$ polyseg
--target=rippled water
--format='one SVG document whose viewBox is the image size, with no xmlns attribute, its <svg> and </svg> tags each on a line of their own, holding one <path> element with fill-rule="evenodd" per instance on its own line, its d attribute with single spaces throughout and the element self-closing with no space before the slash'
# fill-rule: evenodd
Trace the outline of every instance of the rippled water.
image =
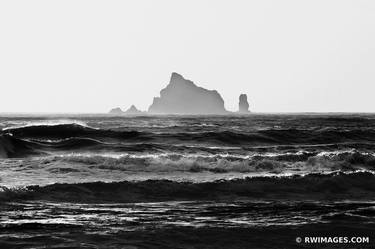
<svg viewBox="0 0 375 249">
<path fill-rule="evenodd" d="M 165 202 L 136 203 L 126 204 L 119 203 L 103 204 L 86 204 L 42 202 L 9 203 L 2 207 L 2 215 L 0 223 L 3 228 L 9 228 L 26 224 L 54 224 L 77 225 L 88 231 L 103 232 L 111 232 L 120 230 L 131 231 L 172 226 L 203 227 L 223 227 L 227 228 L 234 227 L 275 226 L 295 226 L 314 223 L 326 223 L 335 222 L 337 217 L 346 216 L 359 219 L 367 223 L 375 224 L 375 202 L 328 202 L 324 203 L 314 202 L 276 202 L 268 201 L 250 202 L 246 201 L 222 202 L 205 201 Z"/>
<path fill-rule="evenodd" d="M 22 116 L 0 117 L 0 230 L 0 248 L 41 248 L 45 246 L 75 248 L 205 248 L 246 248 L 251 245 L 261 248 L 275 248 L 275 241 L 282 239 L 293 248 L 298 231 L 311 233 L 335 231 L 341 234 L 364 234 L 375 229 L 375 115 L 260 115 L 225 117 L 126 117 L 90 116 Z M 269 241 L 264 233 L 271 233 L 273 237 Z M 170 233 L 177 233 L 176 241 Z"/>
</svg>

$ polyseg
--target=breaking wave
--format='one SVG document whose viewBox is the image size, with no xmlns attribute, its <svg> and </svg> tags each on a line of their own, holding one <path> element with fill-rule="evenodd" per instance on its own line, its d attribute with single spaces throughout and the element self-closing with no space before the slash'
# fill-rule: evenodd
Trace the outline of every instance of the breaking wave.
<svg viewBox="0 0 375 249">
<path fill-rule="evenodd" d="M 105 154 L 101 155 L 81 154 L 75 154 L 75 153 L 58 156 L 47 159 L 43 164 L 50 162 L 67 162 L 72 165 L 80 164 L 92 168 L 137 172 L 202 172 L 206 171 L 216 173 L 238 172 L 240 173 L 265 172 L 278 174 L 288 172 L 327 172 L 340 171 L 347 172 L 359 170 L 375 171 L 375 155 L 367 153 L 360 153 L 356 151 L 342 151 L 344 152 L 320 153 L 315 153 L 301 152 L 294 154 L 290 153 L 282 154 L 255 154 L 250 156 L 234 155 L 207 155 L 161 154 Z"/>
<path fill-rule="evenodd" d="M 36 150 L 37 147 L 39 147 L 38 144 L 20 139 L 16 138 L 9 134 L 1 134 L 0 132 L 0 158 L 21 157 L 40 154 Z"/>
<path fill-rule="evenodd" d="M 79 120 L 63 119 L 59 119 L 57 120 L 50 120 L 36 121 L 26 122 L 19 124 L 11 124 L 7 127 L 2 130 L 4 130 L 17 129 L 29 127 L 38 126 L 47 126 L 66 125 L 79 125 L 84 127 L 88 127 L 88 125 L 84 122 Z"/>
<path fill-rule="evenodd" d="M 355 172 L 351 173 L 311 174 L 302 176 L 264 177 L 254 177 L 250 178 L 197 183 L 189 182 L 177 182 L 166 180 L 151 180 L 136 182 L 97 182 L 70 184 L 63 183 L 44 186 L 31 186 L 15 189 L 11 189 L 3 187 L 0 193 L 0 200 L 4 201 L 25 200 L 41 200 L 58 201 L 81 202 L 133 202 L 179 200 L 220 199 L 254 198 L 261 199 L 288 199 L 292 198 L 318 200 L 327 199 L 346 199 L 344 198 L 374 200 L 375 198 L 375 174 L 367 172 Z"/>
<path fill-rule="evenodd" d="M 178 141 L 185 142 L 189 141 L 225 144 L 298 144 L 319 144 L 336 143 L 375 142 L 375 129 L 360 129 L 346 130 L 333 128 L 327 129 L 306 130 L 290 129 L 279 129 L 259 130 L 245 133 L 225 130 L 219 131 L 189 132 L 162 132 L 156 133 L 150 132 L 109 130 L 105 129 L 94 128 L 73 123 L 74 124 L 42 125 L 37 125 L 14 128 L 3 129 L 3 133 L 9 133 L 18 138 L 26 138 L 40 140 L 55 140 L 76 137 L 80 137 L 96 139 L 103 139 L 107 138 L 112 139 L 147 141 L 155 141 L 174 142 Z"/>
<path fill-rule="evenodd" d="M 20 138 L 24 138 L 40 140 L 54 140 L 70 138 L 74 137 L 97 138 L 115 138 L 124 139 L 138 137 L 139 133 L 135 131 L 122 131 L 124 132 L 110 130 L 100 129 L 80 125 L 75 123 L 73 124 L 43 125 L 38 125 L 28 126 L 17 128 L 10 128 L 2 130 L 13 135 Z"/>
</svg>

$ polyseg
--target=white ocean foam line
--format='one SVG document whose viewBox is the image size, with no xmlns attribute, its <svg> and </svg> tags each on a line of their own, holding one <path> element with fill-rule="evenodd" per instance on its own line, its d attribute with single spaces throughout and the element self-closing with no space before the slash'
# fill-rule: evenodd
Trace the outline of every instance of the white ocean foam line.
<svg viewBox="0 0 375 249">
<path fill-rule="evenodd" d="M 119 154 L 107 153 L 100 154 L 84 153 L 67 153 L 63 154 L 54 155 L 51 157 L 60 158 L 67 158 L 72 157 L 70 158 L 79 157 L 85 158 L 100 157 L 105 158 L 120 159 L 120 158 L 128 156 L 130 154 L 123 153 Z"/>
<path fill-rule="evenodd" d="M 262 172 L 252 172 L 243 174 L 243 178 L 247 178 L 266 177 L 270 177 L 279 178 L 288 177 L 299 176 L 304 177 L 313 174 L 326 175 L 343 173 L 342 174 L 348 175 L 356 173 L 369 173 L 375 175 L 375 171 L 367 170 L 362 169 L 364 170 L 357 170 L 348 172 L 344 172 L 339 170 L 316 172 L 284 172 L 280 173 Z"/>
<path fill-rule="evenodd" d="M 154 154 L 140 155 L 136 155 L 128 153 L 119 153 L 121 154 L 113 153 L 103 153 L 99 154 L 87 153 L 67 153 L 65 154 L 60 154 L 51 156 L 54 157 L 64 158 L 75 157 L 80 157 L 87 158 L 98 157 L 103 158 L 118 159 L 125 158 L 125 157 L 137 159 L 137 158 L 141 159 L 146 158 L 152 158 L 167 157 L 171 155 L 174 155 L 179 156 L 181 155 L 173 154 L 166 154 L 168 153 L 162 154 Z"/>
<path fill-rule="evenodd" d="M 192 154 L 170 153 L 147 154 L 138 155 L 140 154 L 122 153 L 102 153 L 98 154 L 90 153 L 78 153 L 72 152 L 74 153 L 68 153 L 53 155 L 55 157 L 67 158 L 70 157 L 83 157 L 87 158 L 94 157 L 111 158 L 116 159 L 120 159 L 124 157 L 132 158 L 136 159 L 138 158 L 142 159 L 146 158 L 155 158 L 153 159 L 161 158 L 178 157 L 190 159 L 209 158 L 234 158 L 247 160 L 245 159 L 250 159 L 254 156 L 249 156 L 225 154 L 215 154 L 211 155 L 203 154 Z"/>
<path fill-rule="evenodd" d="M 146 125 L 138 124 L 128 124 L 125 126 L 115 127 L 118 128 L 130 128 L 128 127 L 135 128 L 166 128 L 179 127 L 181 126 L 173 125 L 150 125 L 144 124 Z"/>
<path fill-rule="evenodd" d="M 188 126 L 203 127 L 216 127 L 219 125 L 211 124 L 203 123 L 201 124 L 195 124 L 190 125 L 188 124 L 184 126 Z"/>
<path fill-rule="evenodd" d="M 306 153 L 310 153 L 308 151 L 300 150 L 300 151 L 293 153 L 295 152 L 290 152 L 278 153 L 274 152 L 258 153 L 254 153 L 251 157 L 261 156 L 262 157 L 268 157 L 273 158 L 271 157 L 286 156 L 291 156 L 295 155 L 297 156 L 302 155 Z"/>
<path fill-rule="evenodd" d="M 61 158 L 65 158 L 68 160 L 77 160 L 78 164 L 82 160 L 93 160 L 92 162 L 98 163 L 104 166 L 120 168 L 125 167 L 122 169 L 133 171 L 131 170 L 151 172 L 157 171 L 163 172 L 176 171 L 188 171 L 196 169 L 200 171 L 219 169 L 222 169 L 228 171 L 248 173 L 253 172 L 258 170 L 252 167 L 245 161 L 228 161 L 224 158 L 219 158 L 213 161 L 209 160 L 204 160 L 208 157 L 187 157 L 183 156 L 179 158 L 171 158 L 167 156 L 157 155 L 149 155 L 143 156 L 147 161 L 145 167 L 139 167 L 135 168 L 133 167 L 139 164 L 131 161 L 127 163 L 127 159 L 135 158 L 136 159 L 141 159 L 140 157 L 129 155 L 128 157 L 115 155 L 108 155 L 112 157 L 103 157 L 87 154 L 73 154 L 67 155 L 62 155 Z M 119 162 L 113 161 L 110 159 L 119 160 Z M 275 165 L 275 169 L 280 166 Z M 259 169 L 263 172 L 265 170 Z M 269 173 L 276 173 L 276 171 Z M 85 164 L 85 161 L 81 162 Z"/>
<path fill-rule="evenodd" d="M 90 128 L 95 129 L 99 129 L 97 128 L 91 127 L 86 124 L 85 122 L 78 120 L 60 119 L 62 120 L 48 120 L 37 122 L 27 122 L 26 124 L 22 125 L 16 125 L 4 128 L 2 129 L 5 130 L 14 129 L 31 127 L 34 126 L 54 126 L 68 124 L 76 124 L 81 126 Z"/>
<path fill-rule="evenodd" d="M 119 160 L 128 158 L 131 159 L 146 159 L 163 160 L 167 160 L 171 162 L 171 163 L 176 162 L 183 160 L 215 159 L 219 160 L 221 159 L 225 160 L 229 158 L 229 159 L 240 160 L 251 160 L 257 157 L 267 160 L 267 159 L 271 160 L 275 157 L 282 155 L 300 155 L 305 152 L 299 151 L 301 152 L 293 153 L 289 152 L 285 153 L 257 153 L 249 155 L 223 154 L 200 154 L 196 153 L 192 154 L 174 153 L 143 154 L 125 153 L 76 153 L 78 152 L 55 154 L 50 154 L 49 158 L 50 157 L 55 158 L 66 158 L 66 159 L 79 157 L 84 158 L 101 158 L 105 160 L 106 158 L 111 159 Z M 298 166 L 298 163 L 293 163 L 292 165 Z M 46 157 L 41 157 L 38 159 L 42 159 Z"/>
<path fill-rule="evenodd" d="M 361 154 L 362 155 L 367 155 L 374 156 L 375 154 L 375 153 L 364 152 L 360 152 L 355 149 L 347 149 L 349 150 L 345 150 L 329 151 L 324 151 L 317 154 L 317 156 L 326 156 L 330 157 L 339 155 L 345 153 L 355 153 L 357 152 Z"/>
<path fill-rule="evenodd" d="M 375 171 L 366 169 L 360 169 L 350 172 L 343 172 L 344 174 L 359 173 L 369 173 L 375 175 Z"/>
<path fill-rule="evenodd" d="M 212 149 L 218 149 L 233 150 L 237 150 L 242 148 L 240 147 L 227 147 L 223 146 L 225 147 L 213 146 L 209 146 L 205 148 Z M 185 146 L 188 147 L 194 148 L 194 146 Z"/>
<path fill-rule="evenodd" d="M 90 153 L 67 153 L 55 155 L 53 156 L 58 157 L 87 157 L 85 158 L 94 157 L 100 157 L 107 158 L 120 159 L 123 157 L 134 158 L 134 159 L 138 158 L 142 159 L 146 158 L 160 158 L 179 157 L 189 159 L 197 159 L 202 158 L 202 159 L 206 158 L 210 159 L 215 158 L 221 158 L 225 159 L 230 158 L 246 160 L 252 159 L 256 157 L 260 157 L 267 158 L 271 159 L 278 156 L 291 155 L 303 155 L 304 151 L 300 151 L 296 153 L 289 152 L 285 153 L 256 153 L 249 155 L 243 155 L 224 153 L 226 154 L 202 154 L 194 153 L 190 154 L 176 153 L 168 153 L 146 154 L 119 153 L 102 153 L 98 154 Z"/>
<path fill-rule="evenodd" d="M 341 174 L 349 175 L 357 173 L 369 173 L 375 175 L 375 171 L 371 170 L 363 169 L 359 169 L 350 171 L 347 172 L 339 170 L 330 170 L 315 172 L 306 172 L 299 174 L 302 176 L 306 176 L 311 174 L 315 174 L 317 173 L 321 175 L 338 174 L 340 173 Z"/>
<path fill-rule="evenodd" d="M 126 161 L 129 159 L 143 159 L 147 160 L 147 168 L 141 167 L 136 169 L 140 171 L 188 171 L 194 169 L 206 170 L 221 169 L 233 172 L 240 172 L 244 173 L 255 172 L 267 172 L 272 175 L 282 176 L 300 175 L 304 176 L 313 173 L 326 174 L 344 172 L 338 169 L 334 169 L 328 165 L 327 167 L 310 167 L 306 164 L 294 163 L 290 165 L 281 163 L 272 163 L 272 169 L 268 168 L 269 167 L 263 168 L 261 163 L 259 169 L 255 161 L 254 164 L 246 161 L 228 161 L 225 157 L 221 158 L 219 157 L 212 161 L 205 159 L 213 157 L 211 156 L 193 155 L 170 154 L 166 153 L 162 154 L 140 155 L 126 154 L 101 154 L 101 155 L 82 153 L 71 153 L 58 156 L 58 157 L 69 160 L 80 162 L 80 160 L 95 160 L 92 161 L 112 167 L 116 166 L 120 167 L 125 166 L 124 170 L 128 170 L 132 171 L 137 163 L 130 161 Z M 359 172 L 369 172 L 374 175 L 374 171 L 363 169 L 355 169 L 357 170 L 352 170 L 348 173 Z M 118 164 L 115 162 L 119 160 Z"/>
</svg>

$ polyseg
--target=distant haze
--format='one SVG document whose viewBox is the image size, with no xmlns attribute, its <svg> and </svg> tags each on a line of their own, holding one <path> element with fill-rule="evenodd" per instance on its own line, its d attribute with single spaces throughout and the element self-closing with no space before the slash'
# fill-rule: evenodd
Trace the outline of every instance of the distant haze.
<svg viewBox="0 0 375 249">
<path fill-rule="evenodd" d="M 289 0 L 258 1 L 244 0 L 177 0 L 77 1 L 0 1 L 0 112 L 106 112 L 115 107 L 126 109 L 133 104 L 139 109 L 147 110 L 153 100 L 168 83 L 171 72 L 178 72 L 202 87 L 216 90 L 222 95 L 227 109 L 233 111 L 238 109 L 238 96 L 242 93 L 247 93 L 251 110 L 258 112 L 294 112 L 317 111 L 375 112 L 375 1 L 317 0 L 313 1 Z"/>
</svg>

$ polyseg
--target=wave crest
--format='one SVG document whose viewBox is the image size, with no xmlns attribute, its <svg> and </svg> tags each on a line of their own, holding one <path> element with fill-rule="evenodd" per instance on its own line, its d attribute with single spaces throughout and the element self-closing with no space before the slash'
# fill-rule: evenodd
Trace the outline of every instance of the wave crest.
<svg viewBox="0 0 375 249">
<path fill-rule="evenodd" d="M 303 144 L 351 143 L 359 142 L 363 143 L 367 142 L 371 143 L 375 142 L 375 130 L 371 129 L 351 129 L 353 130 L 333 129 L 302 130 L 296 129 L 280 129 L 258 130 L 246 132 L 230 131 L 226 130 L 216 131 L 186 132 L 164 132 L 158 133 L 135 131 L 127 131 L 109 130 L 89 127 L 74 123 L 68 124 L 46 125 L 35 125 L 16 128 L 8 128 L 2 131 L 10 133 L 19 138 L 44 139 L 63 139 L 75 137 L 82 137 L 95 139 L 98 138 L 124 139 L 133 139 L 137 138 L 140 141 L 149 141 L 151 140 L 165 143 L 186 142 L 197 142 L 234 145 L 261 145 L 268 144 L 270 145 Z"/>
<path fill-rule="evenodd" d="M 45 125 L 37 125 L 29 126 L 18 128 L 10 128 L 5 130 L 6 132 L 11 134 L 18 138 L 41 139 L 47 139 L 51 140 L 65 139 L 74 137 L 97 138 L 119 138 L 124 139 L 137 137 L 139 134 L 139 132 L 133 131 L 118 131 L 99 129 L 86 126 L 78 125 L 80 124 L 72 124 Z"/>
<path fill-rule="evenodd" d="M 375 170 L 375 155 L 366 153 L 360 153 L 356 151 L 346 151 L 342 152 L 320 154 L 300 153 L 293 154 L 289 153 L 283 154 L 259 154 L 250 156 L 232 155 L 195 155 L 173 154 L 137 155 L 132 154 L 106 155 L 72 154 L 55 157 L 55 160 L 59 160 L 67 162 L 71 164 L 83 164 L 93 168 L 140 172 L 174 172 L 178 171 L 197 172 L 208 171 L 216 173 L 237 172 L 243 173 L 256 172 L 281 173 L 284 172 L 327 172 L 338 171 Z"/>
<path fill-rule="evenodd" d="M 243 179 L 229 180 L 223 180 L 212 182 L 197 183 L 187 182 L 175 182 L 167 180 L 151 180 L 136 182 L 112 182 L 110 183 L 98 182 L 71 184 L 54 184 L 42 187 L 38 186 L 30 186 L 19 189 L 12 189 L 4 188 L 0 193 L 0 200 L 4 201 L 21 200 L 43 200 L 58 201 L 81 202 L 135 202 L 176 200 L 219 199 L 253 198 L 260 199 L 293 199 L 291 198 L 318 200 L 325 199 L 366 199 L 367 201 L 375 199 L 375 175 L 368 172 L 356 172 L 348 174 L 343 173 L 321 174 L 311 174 L 303 176 L 281 177 L 256 177 Z"/>
<path fill-rule="evenodd" d="M 22 157 L 39 154 L 41 154 L 35 149 L 39 146 L 35 143 L 25 141 L 21 139 L 16 138 L 9 134 L 0 134 L 0 158 Z"/>
</svg>

